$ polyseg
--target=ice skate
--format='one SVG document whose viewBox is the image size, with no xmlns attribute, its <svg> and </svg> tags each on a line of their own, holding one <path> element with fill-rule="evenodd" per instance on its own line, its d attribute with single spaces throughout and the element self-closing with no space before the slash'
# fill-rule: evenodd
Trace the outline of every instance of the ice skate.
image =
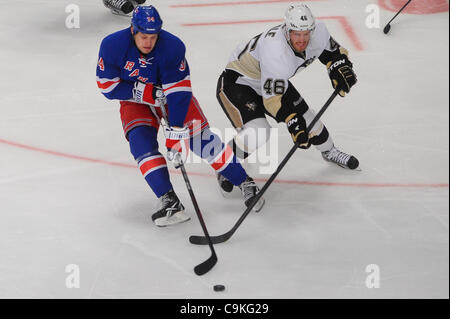
<svg viewBox="0 0 450 319">
<path fill-rule="evenodd" d="M 222 195 L 226 196 L 225 195 L 225 193 L 229 193 L 233 191 L 234 185 L 229 180 L 219 173 L 216 172 L 216 176 Z"/>
<path fill-rule="evenodd" d="M 163 227 L 171 225 L 188 221 L 191 218 L 184 213 L 184 207 L 173 190 L 171 190 L 159 198 L 160 202 L 160 207 L 157 212 L 152 215 L 152 219 L 156 226 Z"/>
<path fill-rule="evenodd" d="M 131 0 L 132 3 L 136 5 L 140 5 L 145 3 L 147 1 L 145 0 Z"/>
<path fill-rule="evenodd" d="M 240 185 L 238 186 L 241 190 L 245 203 L 247 207 L 252 203 L 254 198 L 260 190 L 254 181 L 251 177 L 247 176 L 246 180 Z M 258 202 L 254 205 L 252 209 L 256 212 L 259 212 L 265 204 L 265 200 L 261 197 Z"/>
<path fill-rule="evenodd" d="M 127 0 L 103 0 L 104 5 L 111 10 L 113 14 L 129 16 L 129 14 L 133 11 L 134 7 L 134 5 L 131 1 Z"/>
<path fill-rule="evenodd" d="M 347 168 L 353 170 L 358 168 L 359 166 L 359 161 L 354 156 L 347 154 L 343 152 L 338 149 L 333 145 L 333 147 L 328 151 L 322 152 L 322 157 L 323 157 L 325 161 L 334 163 L 340 166 L 340 167 Z"/>
</svg>

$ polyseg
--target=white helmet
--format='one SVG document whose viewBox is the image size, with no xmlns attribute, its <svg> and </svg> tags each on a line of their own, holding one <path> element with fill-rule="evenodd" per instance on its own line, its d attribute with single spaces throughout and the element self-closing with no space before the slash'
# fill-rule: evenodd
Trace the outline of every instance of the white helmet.
<svg viewBox="0 0 450 319">
<path fill-rule="evenodd" d="M 290 5 L 287 9 L 285 13 L 285 35 L 287 40 L 290 40 L 289 32 L 292 30 L 299 31 L 306 31 L 308 30 L 312 32 L 315 28 L 315 18 L 312 13 L 310 9 L 304 4 L 299 4 L 295 5 Z"/>
</svg>

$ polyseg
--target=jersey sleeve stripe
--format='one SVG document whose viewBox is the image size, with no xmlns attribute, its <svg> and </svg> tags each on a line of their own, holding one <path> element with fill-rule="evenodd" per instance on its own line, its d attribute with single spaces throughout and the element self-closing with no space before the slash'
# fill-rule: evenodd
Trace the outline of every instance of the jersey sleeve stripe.
<svg viewBox="0 0 450 319">
<path fill-rule="evenodd" d="M 97 78 L 96 79 L 98 84 L 103 84 L 101 85 L 111 82 L 119 82 L 120 80 L 120 78 L 118 77 L 112 79 L 108 78 L 101 78 L 97 76 Z"/>
<path fill-rule="evenodd" d="M 167 89 L 169 90 L 164 90 L 164 93 L 166 97 L 170 94 L 178 92 L 192 92 L 192 91 L 191 87 L 174 87 L 176 88 Z"/>
<path fill-rule="evenodd" d="M 182 80 L 178 82 L 167 84 L 163 84 L 163 89 L 166 96 L 172 93 L 185 91 L 188 92 L 192 92 L 190 77 L 188 76 Z"/>
<path fill-rule="evenodd" d="M 112 91 L 120 82 L 120 78 L 109 79 L 107 78 L 98 78 L 97 76 L 97 85 L 99 89 L 100 89 L 102 93 L 108 93 Z"/>
<path fill-rule="evenodd" d="M 171 83 L 163 84 L 162 85 L 163 89 L 167 89 L 172 87 L 173 86 L 177 85 L 177 84 L 182 82 L 185 81 L 189 81 L 190 84 L 190 77 L 188 74 L 185 78 L 179 81 Z"/>
</svg>

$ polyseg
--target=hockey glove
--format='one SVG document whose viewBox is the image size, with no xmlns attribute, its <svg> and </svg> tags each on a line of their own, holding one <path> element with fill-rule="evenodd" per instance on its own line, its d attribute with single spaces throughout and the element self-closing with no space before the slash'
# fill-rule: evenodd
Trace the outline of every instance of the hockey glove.
<svg viewBox="0 0 450 319">
<path fill-rule="evenodd" d="M 172 162 L 175 168 L 179 168 L 181 164 L 185 162 L 188 156 L 189 152 L 190 135 L 190 131 L 188 127 L 183 128 L 175 127 L 165 127 L 165 132 L 167 153 L 167 159 Z"/>
<path fill-rule="evenodd" d="M 332 83 L 334 89 L 339 88 L 339 95 L 344 98 L 345 93 L 349 93 L 351 88 L 357 81 L 356 76 L 352 68 L 352 63 L 348 59 L 347 54 L 341 54 L 337 60 L 328 62 L 327 65 L 328 73 Z"/>
<path fill-rule="evenodd" d="M 310 145 L 308 136 L 306 132 L 306 121 L 302 116 L 297 113 L 291 113 L 285 120 L 288 129 L 294 142 L 295 143 L 299 142 L 299 148 L 307 149 Z"/>
<path fill-rule="evenodd" d="M 164 98 L 164 94 L 162 89 L 159 87 L 155 86 L 151 83 L 144 83 L 137 81 L 134 86 L 133 93 L 134 100 L 138 103 L 155 105 L 157 103 L 156 100 Z"/>
</svg>

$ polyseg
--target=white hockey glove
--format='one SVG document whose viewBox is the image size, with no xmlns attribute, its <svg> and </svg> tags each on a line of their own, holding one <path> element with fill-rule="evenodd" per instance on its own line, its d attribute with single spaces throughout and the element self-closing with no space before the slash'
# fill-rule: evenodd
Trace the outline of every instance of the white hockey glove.
<svg viewBox="0 0 450 319">
<path fill-rule="evenodd" d="M 189 153 L 190 135 L 190 131 L 188 127 L 181 128 L 177 127 L 165 127 L 164 132 L 166 139 L 167 159 L 172 162 L 175 168 L 179 168 L 182 163 L 186 162 Z"/>
</svg>

